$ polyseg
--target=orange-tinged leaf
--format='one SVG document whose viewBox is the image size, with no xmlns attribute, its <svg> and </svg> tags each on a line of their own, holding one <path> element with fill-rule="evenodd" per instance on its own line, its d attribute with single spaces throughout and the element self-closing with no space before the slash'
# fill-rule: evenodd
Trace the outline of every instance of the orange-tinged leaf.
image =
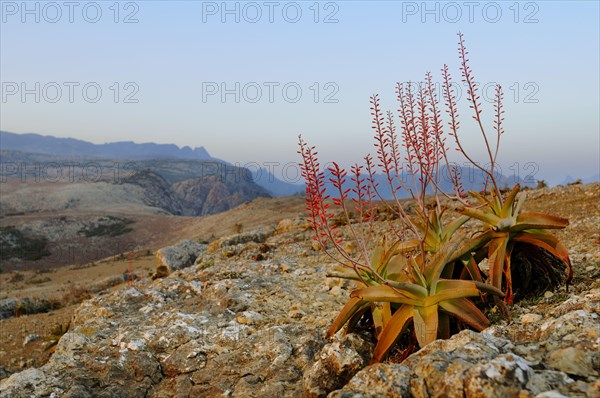
<svg viewBox="0 0 600 398">
<path fill-rule="evenodd" d="M 464 289 L 460 288 L 442 289 L 440 292 L 425 298 L 424 303 L 425 306 L 430 306 L 435 305 L 443 301 L 448 300 L 459 298 L 480 296 L 480 289 L 476 288 L 473 282 L 472 287 Z"/>
<path fill-rule="evenodd" d="M 485 316 L 469 299 L 462 298 L 450 300 L 439 303 L 440 308 L 455 317 L 466 323 L 478 331 L 480 331 L 489 326 L 490 322 Z"/>
<path fill-rule="evenodd" d="M 338 315 L 328 330 L 326 336 L 327 338 L 331 337 L 340 330 L 345 323 L 357 312 L 363 308 L 369 305 L 369 303 L 358 298 L 350 298 Z"/>
<path fill-rule="evenodd" d="M 440 279 L 437 284 L 436 293 L 439 293 L 444 290 L 453 289 L 477 289 L 474 281 L 465 280 L 451 279 Z"/>
<path fill-rule="evenodd" d="M 474 258 L 472 254 L 469 254 L 467 259 L 463 259 L 461 260 L 464 265 L 465 268 L 468 272 L 472 279 L 476 281 L 481 282 L 483 281 L 479 267 Z"/>
<path fill-rule="evenodd" d="M 349 331 L 353 330 L 356 325 L 360 321 L 363 316 L 370 308 L 367 304 L 358 311 L 354 313 L 346 323 L 347 325 L 347 330 Z"/>
<path fill-rule="evenodd" d="M 505 302 L 509 305 L 513 304 L 512 282 L 511 265 L 511 259 L 514 242 L 508 242 L 506 253 L 506 261 L 505 265 L 504 274 L 506 282 L 506 290 Z"/>
<path fill-rule="evenodd" d="M 373 353 L 373 356 L 370 364 L 379 362 L 384 358 L 405 329 L 408 322 L 413 317 L 414 311 L 414 307 L 411 305 L 402 305 L 394 314 L 382 332 Z"/>
<path fill-rule="evenodd" d="M 492 239 L 489 243 L 489 250 L 488 254 L 489 268 L 490 284 L 500 290 L 502 286 L 502 278 L 506 255 L 506 251 L 508 240 L 508 234 L 504 234 L 504 236 Z"/>
<path fill-rule="evenodd" d="M 530 229 L 561 229 L 566 227 L 569 225 L 569 221 L 565 218 L 538 212 L 524 212 L 518 215 L 516 224 L 512 226 L 511 231 L 520 231 Z"/>
<path fill-rule="evenodd" d="M 408 252 L 416 250 L 419 246 L 420 245 L 420 241 L 416 239 L 412 239 L 400 243 L 396 246 L 393 247 L 394 251 L 394 254 Z"/>
<path fill-rule="evenodd" d="M 557 257 L 570 265 L 570 261 L 567 250 L 558 239 L 551 235 L 546 233 L 536 232 L 535 233 L 529 232 L 521 232 L 512 236 L 512 240 L 532 244 L 543 248 L 549 251 Z"/>
<path fill-rule="evenodd" d="M 437 339 L 438 325 L 438 304 L 422 307 L 414 306 L 414 318 L 413 318 L 416 336 L 420 347 L 423 347 Z"/>
<path fill-rule="evenodd" d="M 371 306 L 372 316 L 375 327 L 375 332 L 377 340 L 378 339 L 383 329 L 387 324 L 392 316 L 391 313 L 390 302 L 378 303 L 373 303 L 372 301 Z"/>
<path fill-rule="evenodd" d="M 567 284 L 572 280 L 573 272 L 567 249 L 558 239 L 551 235 L 544 233 L 538 233 L 520 232 L 512 237 L 512 241 L 516 241 L 534 245 L 544 249 L 556 257 L 564 262 L 567 268 Z"/>
<path fill-rule="evenodd" d="M 391 308 L 391 304 L 388 302 L 384 302 L 386 303 L 382 303 L 382 308 L 383 322 L 384 328 L 392 317 Z"/>
</svg>

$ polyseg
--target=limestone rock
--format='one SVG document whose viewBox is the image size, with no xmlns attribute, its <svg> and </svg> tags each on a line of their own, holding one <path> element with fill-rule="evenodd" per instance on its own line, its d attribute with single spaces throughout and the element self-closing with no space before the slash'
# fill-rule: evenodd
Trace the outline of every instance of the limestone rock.
<svg viewBox="0 0 600 398">
<path fill-rule="evenodd" d="M 328 395 L 329 398 L 367 398 L 390 397 L 408 398 L 412 396 L 410 390 L 410 382 L 411 372 L 409 368 L 404 365 L 398 364 L 383 364 L 379 363 L 368 367 L 358 372 L 342 390 L 338 390 Z"/>
<path fill-rule="evenodd" d="M 165 276 L 176 270 L 185 268 L 193 265 L 195 261 L 206 249 L 207 245 L 194 242 L 190 240 L 185 240 L 175 245 L 159 249 L 156 254 L 157 262 L 158 264 L 156 274 L 159 277 Z"/>
<path fill-rule="evenodd" d="M 373 347 L 373 344 L 369 342 L 362 336 L 352 333 L 341 337 L 332 343 L 325 346 L 321 352 L 320 358 L 304 375 L 304 392 L 306 397 L 324 397 L 331 391 L 344 385 L 362 368 L 369 362 Z"/>
</svg>

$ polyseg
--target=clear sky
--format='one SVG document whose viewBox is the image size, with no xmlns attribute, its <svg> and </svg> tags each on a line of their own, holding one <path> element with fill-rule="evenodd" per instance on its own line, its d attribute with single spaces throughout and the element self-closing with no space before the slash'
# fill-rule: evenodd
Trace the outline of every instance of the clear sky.
<svg viewBox="0 0 600 398">
<path fill-rule="evenodd" d="M 337 160 L 346 165 L 360 160 L 371 147 L 369 95 L 380 92 L 385 108 L 395 109 L 394 82 L 421 81 L 428 70 L 439 80 L 441 65 L 448 63 L 455 78 L 459 79 L 456 32 L 464 32 L 475 76 L 484 88 L 501 82 L 506 96 L 506 129 L 500 153 L 500 165 L 505 173 L 534 174 L 536 178 L 559 182 L 567 175 L 584 178 L 600 172 L 599 1 L 503 1 L 411 2 L 403 1 L 267 2 L 138 1 L 28 2 L 2 0 L 0 40 L 1 130 L 78 138 L 98 143 L 127 140 L 205 147 L 214 156 L 235 163 L 287 163 L 297 161 L 297 134 L 301 132 L 310 143 L 319 146 L 322 160 Z M 484 149 L 465 109 L 462 113 L 463 138 L 476 153 Z M 484 117 L 491 117 L 491 103 L 486 103 Z"/>
</svg>

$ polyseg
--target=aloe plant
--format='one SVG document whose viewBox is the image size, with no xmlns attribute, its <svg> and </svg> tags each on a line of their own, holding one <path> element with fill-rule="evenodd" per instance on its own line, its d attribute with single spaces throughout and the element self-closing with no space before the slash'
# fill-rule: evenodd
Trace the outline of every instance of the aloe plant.
<svg viewBox="0 0 600 398">
<path fill-rule="evenodd" d="M 519 192 L 521 186 L 517 184 L 503 200 L 491 190 L 490 199 L 476 192 L 470 192 L 479 202 L 480 207 L 466 207 L 459 210 L 462 214 L 480 221 L 484 224 L 484 232 L 478 237 L 469 241 L 470 251 L 476 251 L 484 246 L 489 262 L 489 280 L 491 285 L 500 289 L 504 286 L 506 293 L 506 300 L 509 305 L 513 302 L 513 295 L 511 271 L 511 263 L 512 253 L 515 243 L 520 242 L 524 244 L 538 247 L 547 251 L 564 263 L 566 270 L 566 279 L 567 285 L 572 278 L 573 273 L 567 249 L 554 237 L 545 230 L 565 228 L 569 224 L 567 219 L 542 213 L 521 211 L 525 200 L 525 192 Z"/>
<path fill-rule="evenodd" d="M 371 266 L 375 272 L 371 272 L 367 270 L 357 272 L 348 270 L 347 267 L 334 267 L 334 272 L 329 274 L 330 277 L 337 277 L 354 281 L 359 289 L 371 287 L 380 286 L 390 280 L 399 282 L 405 279 L 405 269 L 406 261 L 402 261 L 404 257 L 396 254 L 398 245 L 402 242 L 398 241 L 391 247 L 387 247 L 385 240 L 373 250 L 371 257 Z M 383 302 L 369 301 L 357 299 L 350 299 L 346 304 L 327 332 L 328 337 L 333 336 L 344 324 L 348 323 L 351 329 L 361 319 L 365 312 L 370 310 L 375 329 L 376 338 L 380 335 L 392 315 L 392 310 L 389 302 Z"/>
<path fill-rule="evenodd" d="M 459 55 L 462 80 L 467 87 L 467 99 L 482 137 L 491 167 L 483 168 L 466 152 L 459 135 L 458 107 L 448 66 L 443 67 L 442 95 L 449 120 L 444 122 L 430 72 L 425 75 L 425 84 L 415 86 L 398 83 L 396 93 L 399 104 L 397 125 L 391 112 L 383 113 L 377 94 L 371 97 L 371 112 L 376 154 L 364 157 L 365 164 L 351 166 L 351 187 L 347 186 L 347 172 L 335 162 L 329 170 L 336 197 L 330 198 L 315 149 L 299 138 L 302 174 L 306 181 L 306 202 L 315 237 L 324 251 L 338 264 L 331 275 L 352 280 L 356 285 L 347 302 L 327 332 L 329 338 L 345 326 L 350 330 L 368 315 L 373 320 L 373 334 L 378 340 L 372 361 L 382 361 L 405 330 L 410 329 L 421 348 L 436 339 L 449 337 L 454 330 L 449 327 L 458 324 L 481 330 L 490 324 L 482 310 L 488 294 L 504 298 L 507 303 L 513 302 L 513 283 L 511 272 L 514 257 L 531 256 L 537 250 L 543 250 L 566 265 L 567 284 L 573 275 L 567 249 L 547 231 L 568 226 L 567 219 L 541 213 L 523 211 L 525 197 L 518 184 L 503 198 L 494 173 L 503 126 L 502 88 L 498 85 L 495 92 L 493 126 L 496 140 L 490 139 L 483 125 L 479 88 L 469 66 L 463 36 L 459 32 Z M 453 139 L 460 154 L 487 177 L 485 188 L 490 191 L 489 196 L 471 191 L 472 200 L 463 192 L 459 170 L 449 164 L 445 128 Z M 460 216 L 447 222 L 445 209 L 440 202 L 443 197 L 460 206 Z M 468 220 L 478 220 L 484 226 L 478 234 L 468 237 L 460 231 Z M 394 215 L 393 222 L 385 222 L 374 228 L 379 206 L 385 206 Z M 379 171 L 387 178 L 392 198 L 383 198 L 375 175 Z M 440 186 L 440 167 L 449 169 L 453 192 L 446 192 Z M 399 190 L 406 192 L 413 200 L 414 214 L 408 212 L 398 195 Z M 348 253 L 342 243 L 345 236 L 353 240 L 358 253 Z M 489 273 L 481 272 L 482 261 L 488 259 Z M 346 223 L 336 221 L 339 217 L 346 218 Z M 543 257 L 529 264 L 543 262 Z M 331 207 L 339 209 L 336 216 Z M 385 232 L 375 232 L 382 226 Z"/>
<path fill-rule="evenodd" d="M 479 331 L 489 326 L 489 319 L 467 298 L 477 297 L 483 292 L 503 296 L 503 292 L 490 285 L 478 281 L 440 278 L 447 264 L 459 258 L 463 254 L 458 249 L 458 245 L 453 243 L 444 245 L 443 250 L 428 255 L 426 264 L 420 263 L 421 255 L 417 254 L 408 258 L 408 280 L 404 282 L 388 281 L 387 285 L 377 285 L 355 290 L 351 294 L 351 298 L 366 302 L 379 302 L 400 304 L 379 336 L 378 343 L 373 354 L 373 361 L 378 362 L 384 357 L 412 319 L 417 340 L 421 348 L 439 337 L 450 337 L 449 317 L 455 317 Z"/>
</svg>

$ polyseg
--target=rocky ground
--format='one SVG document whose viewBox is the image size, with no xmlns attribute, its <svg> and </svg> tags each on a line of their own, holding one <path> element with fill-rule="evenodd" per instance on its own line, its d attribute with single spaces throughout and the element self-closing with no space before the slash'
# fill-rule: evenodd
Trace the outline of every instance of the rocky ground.
<svg viewBox="0 0 600 398">
<path fill-rule="evenodd" d="M 13 374 L 0 382 L 0 397 L 274 397 L 385 397 L 600 397 L 600 240 L 599 183 L 530 191 L 528 209 L 546 211 L 570 218 L 571 225 L 559 234 L 571 252 L 576 277 L 568 291 L 563 287 L 535 299 L 511 307 L 511 322 L 498 318 L 491 327 L 479 334 L 466 330 L 448 340 L 434 342 L 399 363 L 392 361 L 367 367 L 373 346 L 370 335 L 339 333 L 331 342 L 324 339 L 325 331 L 349 296 L 349 287 L 325 276 L 332 262 L 321 252 L 313 249 L 305 220 L 299 217 L 263 226 L 259 229 L 214 240 L 208 245 L 192 245 L 196 249 L 194 265 L 171 272 L 169 276 L 148 283 L 136 282 L 116 291 L 103 293 L 83 302 L 74 312 L 68 331 L 60 339 L 48 363 Z"/>
<path fill-rule="evenodd" d="M 36 269 L 5 272 L 0 272 L 0 380 L 9 374 L 34 366 L 38 367 L 46 363 L 53 351 L 47 348 L 57 339 L 55 332 L 66 327 L 79 303 L 99 292 L 106 292 L 129 286 L 132 273 L 137 286 L 148 284 L 158 262 L 153 252 L 161 241 L 163 245 L 192 237 L 196 240 L 206 242 L 237 232 L 254 229 L 261 226 L 275 224 L 283 218 L 296 216 L 303 212 L 304 204 L 303 198 L 289 197 L 269 199 L 260 198 L 224 213 L 200 217 L 184 217 L 156 216 L 151 219 L 137 219 L 132 232 L 115 237 L 119 247 L 136 248 L 139 244 L 129 245 L 129 239 L 135 239 L 139 242 L 154 242 L 142 251 L 129 252 L 109 257 L 102 242 L 97 240 L 84 246 L 83 251 L 69 251 L 64 247 L 74 243 L 63 237 L 61 239 L 63 252 L 68 253 L 68 263 L 73 264 L 77 258 L 86 253 L 99 254 L 102 260 L 80 265 L 59 266 L 45 258 L 38 262 Z M 82 225 L 90 221 L 87 217 Z M 30 336 L 40 336 L 34 340 Z M 60 224 L 54 228 L 60 230 Z"/>
</svg>

